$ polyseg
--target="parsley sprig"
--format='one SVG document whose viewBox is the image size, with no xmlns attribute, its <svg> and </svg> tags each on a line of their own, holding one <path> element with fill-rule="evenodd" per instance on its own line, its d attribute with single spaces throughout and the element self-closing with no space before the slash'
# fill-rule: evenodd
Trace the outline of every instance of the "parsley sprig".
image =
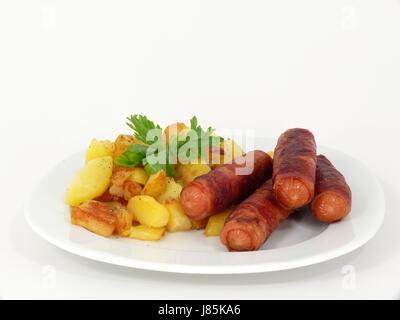
<svg viewBox="0 0 400 320">
<path fill-rule="evenodd" d="M 197 117 L 194 116 L 190 121 L 190 131 L 176 136 L 170 137 L 169 141 L 163 145 L 161 137 L 162 135 L 162 130 L 160 126 L 155 124 L 143 115 L 131 115 L 128 119 L 127 125 L 133 129 L 135 138 L 145 144 L 138 143 L 128 146 L 127 150 L 122 154 L 120 158 L 116 159 L 115 163 L 122 166 L 133 167 L 142 164 L 148 174 L 152 174 L 161 170 L 165 171 L 167 176 L 171 177 L 175 177 L 175 164 L 179 156 L 179 151 L 184 145 L 186 150 L 185 155 L 186 159 L 208 159 L 209 151 L 209 147 L 218 147 L 223 139 L 222 137 L 216 136 L 214 134 L 215 129 L 210 127 L 204 131 L 198 123 Z"/>
</svg>

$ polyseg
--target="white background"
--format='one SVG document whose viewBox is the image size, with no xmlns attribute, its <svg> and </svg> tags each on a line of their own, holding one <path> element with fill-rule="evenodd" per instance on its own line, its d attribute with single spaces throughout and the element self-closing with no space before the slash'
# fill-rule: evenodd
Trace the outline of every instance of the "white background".
<svg viewBox="0 0 400 320">
<path fill-rule="evenodd" d="M 210 1 L 74 1 L 0 1 L 0 119 L 1 167 L 0 298 L 173 298 L 213 299 L 338 298 L 400 298 L 400 251 L 399 172 L 400 42 L 400 0 Z M 234 276 L 201 276 L 172 274 L 135 270 L 98 263 L 64 252 L 41 239 L 28 228 L 23 216 L 24 200 L 36 181 L 51 167 L 68 155 L 87 146 L 92 137 L 113 139 L 121 132 L 129 132 L 123 118 L 133 113 L 144 113 L 162 125 L 177 121 L 187 121 L 194 113 L 204 125 L 220 128 L 255 129 L 258 136 L 276 137 L 289 127 L 306 127 L 313 131 L 318 143 L 338 149 L 364 161 L 376 174 L 384 189 L 387 205 L 384 224 L 376 236 L 361 249 L 331 261 L 290 271 Z M 355 271 L 355 287 L 345 286 L 348 267 Z"/>
</svg>

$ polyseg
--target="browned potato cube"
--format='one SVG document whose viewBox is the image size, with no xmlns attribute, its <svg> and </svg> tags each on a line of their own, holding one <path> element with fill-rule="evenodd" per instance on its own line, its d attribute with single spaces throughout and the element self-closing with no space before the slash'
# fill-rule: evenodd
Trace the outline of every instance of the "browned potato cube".
<svg viewBox="0 0 400 320">
<path fill-rule="evenodd" d="M 159 196 L 165 191 L 166 187 L 166 181 L 167 181 L 165 172 L 162 170 L 154 174 L 150 175 L 150 176 L 147 182 L 142 191 L 142 194 L 151 196 L 155 198 Z"/>
<path fill-rule="evenodd" d="M 205 229 L 209 218 L 208 217 L 201 220 L 194 220 L 190 218 L 191 224 L 191 229 L 194 230 L 200 230 Z"/>
<path fill-rule="evenodd" d="M 98 201 L 91 200 L 84 203 L 78 206 L 72 207 L 71 212 L 71 223 L 75 225 L 81 226 L 92 232 L 105 237 L 112 235 L 116 226 L 117 220 L 111 208 Z"/>
</svg>

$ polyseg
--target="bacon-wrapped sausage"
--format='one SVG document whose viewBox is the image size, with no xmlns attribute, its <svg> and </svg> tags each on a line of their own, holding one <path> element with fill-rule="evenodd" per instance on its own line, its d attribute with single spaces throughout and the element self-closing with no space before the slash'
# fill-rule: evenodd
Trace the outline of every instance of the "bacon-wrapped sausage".
<svg viewBox="0 0 400 320">
<path fill-rule="evenodd" d="M 275 198 L 285 207 L 291 209 L 296 209 L 312 201 L 314 194 L 315 177 L 316 167 L 316 145 L 313 134 L 309 130 L 297 128 L 287 130 L 280 136 L 274 152 L 273 179 Z"/>
<path fill-rule="evenodd" d="M 267 181 L 249 197 L 240 204 L 230 215 L 227 219 L 220 235 L 220 238 L 223 244 L 226 245 L 229 251 L 247 251 L 258 250 L 261 245 L 265 242 L 270 235 L 277 227 L 279 223 L 287 218 L 294 210 L 290 209 L 285 209 L 275 198 L 272 185 L 272 179 Z"/>
<path fill-rule="evenodd" d="M 329 223 L 340 220 L 346 216 L 351 210 L 351 191 L 345 180 L 344 176 L 340 173 L 324 155 L 317 155 L 317 162 L 316 178 L 315 189 L 315 196 L 310 205 L 310 209 L 313 215 L 317 220 Z"/>
<path fill-rule="evenodd" d="M 265 181 L 271 177 L 272 171 L 272 160 L 270 156 L 262 151 L 256 150 L 237 158 L 230 163 L 222 166 L 208 173 L 197 178 L 184 187 L 181 193 L 180 200 L 185 213 L 191 218 L 195 220 L 200 220 L 207 217 L 224 210 L 233 204 L 240 202 L 250 194 Z"/>
</svg>

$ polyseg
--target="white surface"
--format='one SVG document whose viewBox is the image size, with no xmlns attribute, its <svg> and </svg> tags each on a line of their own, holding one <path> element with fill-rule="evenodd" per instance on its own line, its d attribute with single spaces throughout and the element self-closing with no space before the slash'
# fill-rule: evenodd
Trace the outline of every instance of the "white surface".
<svg viewBox="0 0 400 320">
<path fill-rule="evenodd" d="M 398 141 L 399 136 L 400 76 L 400 4 L 399 0 L 281 1 L 66 1 L 0 1 L 0 91 L 1 195 L 2 199 L 0 243 L 0 296 L 4 298 L 252 298 L 400 298 L 400 238 Z M 383 226 L 370 242 L 352 253 L 325 263 L 293 270 L 253 275 L 213 276 L 178 275 L 136 270 L 94 262 L 65 252 L 47 243 L 30 230 L 22 217 L 25 198 L 37 179 L 67 155 L 86 146 L 92 137 L 105 138 L 114 137 L 125 128 L 123 118 L 133 112 L 144 112 L 162 125 L 176 119 L 186 121 L 195 113 L 202 123 L 220 128 L 254 128 L 258 135 L 276 137 L 285 129 L 295 126 L 307 127 L 314 132 L 318 143 L 335 148 L 362 160 L 375 172 L 383 187 L 387 206 Z"/>
<path fill-rule="evenodd" d="M 70 225 L 70 207 L 64 203 L 66 190 L 77 172 L 81 169 L 84 162 L 86 149 L 78 152 L 66 158 L 48 172 L 34 188 L 27 201 L 24 210 L 26 219 L 33 230 L 43 238 L 58 247 L 80 256 L 117 265 L 150 270 L 180 273 L 209 274 L 236 274 L 286 270 L 322 262 L 338 257 L 359 248 L 374 236 L 382 224 L 385 207 L 383 191 L 375 177 L 362 163 L 342 153 L 319 145 L 318 152 L 327 156 L 344 175 L 352 191 L 352 212 L 339 223 L 329 224 L 320 223 L 313 218 L 308 208 L 304 208 L 279 225 L 265 244 L 257 252 L 228 252 L 217 237 L 206 238 L 203 231 L 167 234 L 159 242 L 151 242 L 113 237 L 105 239 L 82 228 Z M 254 149 L 271 150 L 276 144 L 276 139 L 258 138 L 254 142 Z"/>
</svg>

